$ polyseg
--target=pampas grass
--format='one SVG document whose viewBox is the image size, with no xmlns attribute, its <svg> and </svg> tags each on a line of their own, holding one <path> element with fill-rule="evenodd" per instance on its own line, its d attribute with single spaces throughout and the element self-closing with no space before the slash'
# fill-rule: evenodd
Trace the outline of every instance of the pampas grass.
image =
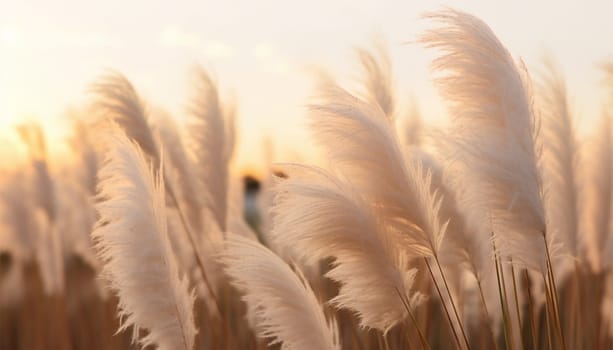
<svg viewBox="0 0 613 350">
<path fill-rule="evenodd" d="M 203 187 L 207 190 L 204 197 L 216 223 L 222 232 L 226 231 L 228 217 L 229 173 L 229 162 L 233 154 L 234 142 L 233 111 L 232 106 L 224 108 L 216 85 L 209 74 L 203 68 L 194 68 L 194 84 L 195 94 L 189 107 L 190 115 L 190 144 L 196 157 L 199 178 L 203 181 Z"/>
<path fill-rule="evenodd" d="M 158 135 L 159 143 L 167 156 L 167 169 L 165 172 L 170 181 L 177 190 L 177 195 L 185 211 L 190 224 L 196 232 L 201 232 L 203 224 L 203 213 L 202 215 L 203 202 L 202 198 L 197 194 L 201 192 L 201 187 L 197 180 L 195 168 L 195 162 L 187 153 L 179 128 L 170 116 L 163 115 L 158 118 L 154 124 L 154 128 Z"/>
<path fill-rule="evenodd" d="M 573 117 L 567 96 L 566 85 L 563 77 L 552 62 L 546 62 L 546 70 L 541 77 L 540 96 L 540 108 L 543 124 L 543 137 L 544 141 L 543 154 L 544 161 L 547 165 L 543 172 L 544 185 L 546 189 L 545 204 L 548 228 L 550 232 L 562 246 L 562 251 L 577 259 L 580 255 L 584 255 L 585 243 L 578 234 L 580 211 L 578 197 L 581 195 L 577 177 L 578 173 L 579 155 Z M 563 265 L 556 271 L 562 274 Z M 562 259 L 563 263 L 572 259 Z"/>
<path fill-rule="evenodd" d="M 327 320 L 321 306 L 303 274 L 298 270 L 293 271 L 285 262 L 271 251 L 254 240 L 231 234 L 226 241 L 223 255 L 221 259 L 225 266 L 224 270 L 232 279 L 235 286 L 244 293 L 243 299 L 254 313 L 256 330 L 261 337 L 274 339 L 269 344 L 282 343 L 281 349 L 303 350 L 312 349 L 333 350 L 340 349 L 335 319 Z"/>
<path fill-rule="evenodd" d="M 102 272 L 119 298 L 119 314 L 123 319 L 121 330 L 133 326 L 133 339 L 139 341 L 143 346 L 154 345 L 160 349 L 192 349 L 196 332 L 193 316 L 194 294 L 188 290 L 188 281 L 178 275 L 177 261 L 171 248 L 167 232 L 164 190 L 161 173 L 149 166 L 138 146 L 124 136 L 120 134 L 109 136 L 111 145 L 100 173 L 99 196 L 101 201 L 95 205 L 100 217 L 92 234 L 98 254 L 104 265 Z M 140 329 L 146 330 L 148 334 L 141 336 Z"/>
<path fill-rule="evenodd" d="M 147 107 L 129 80 L 124 76 L 117 72 L 111 71 L 99 78 L 96 83 L 91 86 L 91 90 L 95 97 L 94 109 L 100 118 L 110 121 L 118 125 L 125 132 L 128 137 L 136 142 L 145 154 L 152 158 L 155 162 L 159 162 L 159 151 L 149 125 L 149 119 Z"/>
<path fill-rule="evenodd" d="M 386 228 L 363 197 L 348 182 L 334 178 L 322 170 L 300 167 L 286 169 L 290 178 L 280 182 L 276 189 L 277 195 L 273 212 L 274 228 L 271 235 L 278 245 L 293 247 L 295 257 L 313 265 L 324 258 L 334 258 L 333 267 L 326 276 L 342 284 L 339 293 L 332 301 L 335 306 L 352 309 L 359 315 L 361 325 L 386 331 L 403 319 L 424 300 L 424 295 L 412 290 L 416 271 L 409 266 L 410 260 L 416 258 L 412 252 L 410 238 L 391 228 Z M 406 303 L 406 309 L 401 306 Z"/>
<path fill-rule="evenodd" d="M 396 108 L 396 100 L 392 76 L 393 77 L 390 58 L 385 46 L 381 42 L 377 42 L 375 46 L 375 52 L 370 51 L 363 48 L 357 48 L 356 53 L 362 67 L 364 79 L 363 83 L 366 97 L 371 103 L 379 105 L 384 114 L 393 121 Z"/>
<path fill-rule="evenodd" d="M 502 254 L 512 263 L 518 263 L 541 272 L 546 286 L 549 325 L 555 332 L 559 346 L 566 348 L 559 318 L 557 291 L 552 264 L 552 256 L 557 250 L 556 233 L 549 230 L 546 223 L 541 166 L 541 154 L 540 121 L 534 112 L 530 77 L 522 61 L 516 62 L 487 25 L 475 17 L 453 10 L 447 10 L 427 16 L 440 24 L 437 28 L 426 33 L 420 40 L 426 47 L 438 49 L 443 53 L 433 61 L 433 70 L 437 73 L 436 82 L 442 95 L 448 102 L 452 123 L 448 141 L 452 150 L 451 157 L 469 166 L 467 186 L 472 198 L 466 202 L 479 214 L 471 215 L 485 227 L 489 224 L 495 238 L 493 249 L 497 255 Z M 501 304 L 507 304 L 505 326 L 510 327 L 512 316 L 508 303 L 503 266 L 498 266 L 500 260 L 496 258 L 498 279 L 501 284 Z M 517 325 L 521 329 L 521 320 L 515 270 L 510 270 Z M 513 344 L 513 330 L 509 328 L 507 334 L 507 344 Z M 490 214 L 491 223 L 483 222 L 483 212 Z"/>
<path fill-rule="evenodd" d="M 453 146 L 453 155 L 457 160 L 470 165 L 471 190 L 476 198 L 466 205 L 480 206 L 474 210 L 492 213 L 493 230 L 505 245 L 506 254 L 515 256 L 531 266 L 544 269 L 544 248 L 541 236 L 546 235 L 545 216 L 542 195 L 542 183 L 539 169 L 538 122 L 532 110 L 532 99 L 528 74 L 521 62 L 516 63 L 488 26 L 477 18 L 467 14 L 451 10 L 447 10 L 426 16 L 441 25 L 425 34 L 420 40 L 426 47 L 439 50 L 442 54 L 433 61 L 432 68 L 437 74 L 435 80 L 441 94 L 447 100 L 453 125 L 449 133 L 449 141 Z M 525 247 L 531 247 L 535 251 L 527 252 Z"/>
<path fill-rule="evenodd" d="M 50 156 L 43 127 L 27 123 L 15 130 L 25 151 L 22 161 L 0 170 L 0 349 L 59 350 L 218 349 L 610 349 L 613 344 L 613 285 L 611 275 L 613 184 L 613 128 L 611 124 L 611 100 L 603 104 L 601 119 L 586 132 L 578 131 L 571 84 L 567 85 L 562 71 L 549 61 L 532 82 L 529 65 L 514 57 L 486 23 L 470 14 L 445 8 L 422 17 L 433 26 L 412 42 L 436 53 L 432 66 L 433 80 L 447 106 L 450 124 L 433 126 L 421 100 L 406 101 L 387 49 L 380 43 L 353 51 L 359 75 L 344 87 L 333 73 L 314 73 L 319 82 L 305 110 L 312 143 L 321 151 L 318 166 L 301 162 L 273 164 L 273 138 L 266 144 L 265 183 L 260 187 L 252 175 L 242 184 L 232 163 L 236 141 L 237 104 L 226 99 L 212 71 L 202 68 L 192 69 L 185 119 L 152 107 L 122 73 L 109 71 L 91 86 L 92 108 L 68 112 L 73 130 L 66 156 Z M 613 70 L 610 62 L 602 65 L 608 89 L 613 86 Z"/>
<path fill-rule="evenodd" d="M 434 256 L 439 250 L 445 230 L 445 223 L 439 221 L 437 213 L 440 207 L 440 199 L 430 188 L 430 175 L 423 171 L 423 165 L 411 160 L 406 161 L 406 157 L 401 148 L 394 131 L 382 110 L 376 105 L 369 104 L 358 99 L 336 85 L 328 82 L 320 88 L 322 93 L 318 103 L 311 105 L 311 126 L 316 141 L 325 150 L 330 161 L 345 176 L 351 176 L 355 184 L 365 193 L 366 197 L 380 204 L 380 213 L 401 230 L 407 233 L 406 237 L 410 242 L 409 246 L 417 255 Z"/>
</svg>

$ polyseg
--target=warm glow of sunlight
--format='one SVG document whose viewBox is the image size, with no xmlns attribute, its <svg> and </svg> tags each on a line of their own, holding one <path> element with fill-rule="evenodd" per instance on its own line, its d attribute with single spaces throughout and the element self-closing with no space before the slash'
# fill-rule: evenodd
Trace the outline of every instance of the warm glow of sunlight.
<svg viewBox="0 0 613 350">
<path fill-rule="evenodd" d="M 158 1 L 136 0 L 4 0 L 0 8 L 0 348 L 33 350 L 234 349 L 350 350 L 613 349 L 613 43 L 613 0 L 512 0 L 379 1 L 375 0 L 210 0 Z"/>
<path fill-rule="evenodd" d="M 67 138 L 69 135 L 70 129 L 65 121 L 60 118 L 46 118 L 27 116 L 19 117 L 19 114 L 4 114 L 0 115 L 0 143 L 4 144 L 8 144 L 8 147 L 0 147 L 0 157 L 2 157 L 1 163 L 6 166 L 13 162 L 22 162 L 27 154 L 27 150 L 23 141 L 19 136 L 17 130 L 19 126 L 33 123 L 38 124 L 43 128 L 48 156 L 55 163 L 65 163 L 71 152 L 67 144 Z"/>
<path fill-rule="evenodd" d="M 182 121 L 190 92 L 189 71 L 194 64 L 201 64 L 211 70 L 225 95 L 234 97 L 239 107 L 238 120 L 239 139 L 234 159 L 236 169 L 262 168 L 263 151 L 261 144 L 265 138 L 272 137 L 277 151 L 275 161 L 291 161 L 297 156 L 308 159 L 316 158 L 305 127 L 305 107 L 309 100 L 313 81 L 311 72 L 313 68 L 330 70 L 341 82 L 355 83 L 353 47 L 370 45 L 372 36 L 381 36 L 389 48 L 399 100 L 398 120 L 405 119 L 411 100 L 417 102 L 424 118 L 430 125 L 446 120 L 445 108 L 432 85 L 428 67 L 430 58 L 423 48 L 407 42 L 416 38 L 424 24 L 417 19 L 423 13 L 437 8 L 436 4 L 394 1 L 384 4 L 369 0 L 330 2 L 316 0 L 296 6 L 273 0 L 261 6 L 245 1 L 235 4 L 188 1 L 180 6 L 150 6 L 149 2 L 133 1 L 127 6 L 123 1 L 113 0 L 86 6 L 75 0 L 65 0 L 62 7 L 25 1 L 14 1 L 0 13 L 0 135 L 10 132 L 16 125 L 31 119 L 39 120 L 48 135 L 52 153 L 64 147 L 63 137 L 70 133 L 70 126 L 59 117 L 69 107 L 80 107 L 89 102 L 88 87 L 106 69 L 116 69 L 127 76 L 147 101 Z M 532 71 L 538 71 L 545 51 L 558 60 L 571 88 L 573 107 L 577 113 L 579 130 L 589 128 L 598 116 L 603 97 L 597 65 L 611 53 L 610 48 L 602 41 L 589 39 L 612 30 L 608 14 L 612 7 L 604 2 L 586 7 L 579 2 L 557 3 L 555 12 L 549 4 L 520 1 L 502 5 L 483 0 L 467 3 L 460 0 L 448 0 L 445 5 L 464 9 L 481 17 L 498 33 L 515 55 L 522 57 Z M 143 8 L 149 8 L 137 27 L 130 19 L 132 14 L 141 12 Z"/>
</svg>

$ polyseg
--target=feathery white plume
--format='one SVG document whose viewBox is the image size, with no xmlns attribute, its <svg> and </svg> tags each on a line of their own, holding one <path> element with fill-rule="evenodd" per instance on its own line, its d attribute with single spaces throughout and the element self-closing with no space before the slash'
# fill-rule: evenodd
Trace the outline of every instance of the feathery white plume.
<svg viewBox="0 0 613 350">
<path fill-rule="evenodd" d="M 165 209 L 165 193 L 161 174 L 156 174 L 149 166 L 141 150 L 123 134 L 109 135 L 110 146 L 99 174 L 99 203 L 95 204 L 100 217 L 93 234 L 99 258 L 104 264 L 103 273 L 109 280 L 112 288 L 119 297 L 119 314 L 123 322 L 120 331 L 133 325 L 135 339 L 139 336 L 141 327 L 149 332 L 139 340 L 142 346 L 155 345 L 161 350 L 192 349 L 196 332 L 192 310 L 194 299 L 193 293 L 189 292 L 187 279 L 179 277 L 178 266 L 169 241 Z"/>
<path fill-rule="evenodd" d="M 490 270 L 493 259 L 491 252 L 492 248 L 491 242 L 487 236 L 483 236 L 483 232 L 469 227 L 461 207 L 462 190 L 464 186 L 458 182 L 463 178 L 456 175 L 464 171 L 458 164 L 447 165 L 448 169 L 444 169 L 442 161 L 436 159 L 428 153 L 417 147 L 409 147 L 409 151 L 412 157 L 420 160 L 423 165 L 432 175 L 432 188 L 436 188 L 442 195 L 442 204 L 439 212 L 441 220 L 449 220 L 442 248 L 442 260 L 451 265 L 458 262 L 466 267 L 478 280 L 482 281 Z"/>
<path fill-rule="evenodd" d="M 255 310 L 255 322 L 258 335 L 265 338 L 273 337 L 271 344 L 282 343 L 281 349 L 294 350 L 309 350 L 313 349 L 330 350 L 340 350 L 337 326 L 333 318 L 327 321 L 321 306 L 311 288 L 301 272 L 297 269 L 293 271 L 283 260 L 258 242 L 245 237 L 230 234 L 225 243 L 225 249 L 221 259 L 225 267 L 225 271 L 231 278 L 235 286 L 244 294 L 243 299 L 251 310 Z"/>
<path fill-rule="evenodd" d="M 539 105 L 543 124 L 543 180 L 546 191 L 545 204 L 548 232 L 556 237 L 568 254 L 579 259 L 580 248 L 584 248 L 584 243 L 579 240 L 578 230 L 579 216 L 579 189 L 576 164 L 578 155 L 573 122 L 567 98 L 565 81 L 552 62 L 546 62 L 547 71 L 540 76 Z"/>
<path fill-rule="evenodd" d="M 229 163 L 233 152 L 234 140 L 233 109 L 227 112 L 223 110 L 217 87 L 208 73 L 203 68 L 196 68 L 195 73 L 195 94 L 190 106 L 190 111 L 189 135 L 191 139 L 191 146 L 200 172 L 199 176 L 205 189 L 207 204 L 221 230 L 225 232 L 227 227 L 229 182 Z"/>
<path fill-rule="evenodd" d="M 439 221 L 438 213 L 441 202 L 439 196 L 431 190 L 431 176 L 426 172 L 418 160 L 407 158 L 403 151 L 390 121 L 386 119 L 381 108 L 358 99 L 328 80 L 321 88 L 321 96 L 319 102 L 310 106 L 310 125 L 316 141 L 326 152 L 331 164 L 354 183 L 375 206 L 384 217 L 400 231 L 404 231 L 412 241 L 411 246 L 416 253 L 426 256 L 431 256 L 437 254 L 444 236 L 446 223 Z"/>
<path fill-rule="evenodd" d="M 292 249 L 295 257 L 309 265 L 326 258 L 334 258 L 333 269 L 326 275 L 341 284 L 339 294 L 332 301 L 336 306 L 354 310 L 359 314 L 361 325 L 386 331 L 407 316 L 407 310 L 401 306 L 405 300 L 413 309 L 423 301 L 423 295 L 412 290 L 417 269 L 410 269 L 411 255 L 409 251 L 413 243 L 410 237 L 381 222 L 365 199 L 345 180 L 339 180 L 316 168 L 292 166 L 283 170 L 290 177 L 279 182 L 276 188 L 275 204 L 273 208 L 273 230 L 271 234 L 275 243 Z"/>
<path fill-rule="evenodd" d="M 120 126 L 129 138 L 133 140 L 138 144 L 145 154 L 152 158 L 156 163 L 159 162 L 159 152 L 155 140 L 148 123 L 148 119 L 147 108 L 135 89 L 128 79 L 119 73 L 111 71 L 106 75 L 101 77 L 97 82 L 92 85 L 91 89 L 97 97 L 94 104 L 95 110 L 101 117 L 111 121 Z"/>
<path fill-rule="evenodd" d="M 186 151 L 179 128 L 169 115 L 162 114 L 157 118 L 154 124 L 155 131 L 159 137 L 160 144 L 168 158 L 165 171 L 168 180 L 172 185 L 172 187 L 177 189 L 176 193 L 182 203 L 181 208 L 184 208 L 187 217 L 191 226 L 196 233 L 200 233 L 202 229 L 202 211 L 203 205 L 201 196 L 201 188 L 196 176 L 193 161 Z"/>
<path fill-rule="evenodd" d="M 439 24 L 438 28 L 426 32 L 420 40 L 426 47 L 437 49 L 443 53 L 434 60 L 432 67 L 437 74 L 435 81 L 443 97 L 447 101 L 453 125 L 449 133 L 449 141 L 453 146 L 451 157 L 465 163 L 469 171 L 465 174 L 472 184 L 470 191 L 474 199 L 463 203 L 477 215 L 483 226 L 490 226 L 487 213 L 491 213 L 495 232 L 505 245 L 505 252 L 535 268 L 545 268 L 543 236 L 546 232 L 540 173 L 538 167 L 539 148 L 537 144 L 538 124 L 532 111 L 531 93 L 527 73 L 522 64 L 517 66 L 509 53 L 486 24 L 474 16 L 454 10 L 444 10 L 426 16 Z"/>
<path fill-rule="evenodd" d="M 370 103 L 378 104 L 386 116 L 391 122 L 394 118 L 395 106 L 395 98 L 391 63 L 388 52 L 384 45 L 380 41 L 376 41 L 374 49 L 377 53 L 373 53 L 363 48 L 357 48 L 356 53 L 361 64 L 364 76 L 364 80 L 365 96 Z"/>
</svg>

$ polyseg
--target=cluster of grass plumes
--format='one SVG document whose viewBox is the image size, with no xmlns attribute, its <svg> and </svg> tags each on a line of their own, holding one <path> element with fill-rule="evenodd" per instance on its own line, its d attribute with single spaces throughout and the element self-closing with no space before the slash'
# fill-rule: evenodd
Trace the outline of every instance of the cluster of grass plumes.
<svg viewBox="0 0 613 350">
<path fill-rule="evenodd" d="M 606 104 L 594 134 L 583 140 L 577 134 L 563 76 L 551 62 L 533 78 L 522 61 L 514 58 L 485 23 L 469 14 L 447 9 L 424 16 L 435 25 L 415 41 L 438 54 L 432 64 L 433 79 L 448 107 L 451 124 L 438 130 L 426 128 L 413 105 L 406 129 L 398 127 L 399 110 L 391 64 L 384 48 L 356 50 L 363 76 L 362 88 L 352 93 L 323 73 L 308 109 L 309 128 L 328 165 L 278 164 L 269 168 L 259 196 L 259 220 L 245 220 L 242 184 L 230 168 L 235 143 L 234 106 L 224 101 L 215 81 L 204 69 L 195 70 L 186 128 L 148 106 L 131 83 L 119 73 L 108 73 L 91 88 L 93 125 L 76 121 L 72 143 L 77 158 L 71 166 L 57 167 L 47 155 L 44 134 L 36 125 L 23 125 L 18 131 L 29 151 L 27 164 L 2 174 L 0 185 L 0 349 L 269 349 L 607 349 L 613 347 L 613 276 L 610 272 L 613 245 L 613 129 Z M 613 66 L 605 65 L 608 82 L 613 86 Z"/>
</svg>

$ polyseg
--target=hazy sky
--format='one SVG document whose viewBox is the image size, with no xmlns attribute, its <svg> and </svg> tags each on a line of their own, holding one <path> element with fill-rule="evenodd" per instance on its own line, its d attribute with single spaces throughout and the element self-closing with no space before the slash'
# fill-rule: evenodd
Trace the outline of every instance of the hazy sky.
<svg viewBox="0 0 613 350">
<path fill-rule="evenodd" d="M 374 34 L 383 37 L 389 46 L 400 98 L 404 101 L 414 95 L 426 119 L 436 122 L 442 120 L 444 111 L 429 80 L 427 65 L 432 55 L 419 46 L 404 43 L 415 37 L 427 24 L 417 19 L 422 12 L 448 6 L 474 13 L 486 21 L 514 55 L 523 57 L 531 69 L 538 69 L 544 53 L 549 52 L 559 63 L 567 77 L 574 108 L 584 125 L 598 116 L 603 98 L 600 73 L 596 65 L 613 54 L 613 1 L 447 1 L 443 2 L 342 0 L 278 1 L 265 0 L 251 1 L 183 1 L 107 0 L 98 2 L 77 0 L 0 0 L 0 135 L 25 118 L 38 119 L 50 130 L 53 141 L 67 132 L 62 120 L 67 106 L 77 107 L 87 101 L 86 87 L 106 68 L 114 68 L 124 73 L 152 105 L 162 107 L 181 119 L 189 95 L 188 72 L 193 64 L 200 63 L 214 72 L 226 96 L 231 96 L 238 101 L 241 143 L 239 149 L 239 162 L 245 166 L 260 163 L 262 143 L 265 136 L 275 140 L 278 159 L 288 159 L 297 151 L 309 149 L 309 139 L 304 129 L 304 108 L 313 85 L 306 72 L 314 63 L 325 67 L 347 81 L 357 78 L 356 62 L 351 49 L 357 45 L 369 45 Z"/>
</svg>

